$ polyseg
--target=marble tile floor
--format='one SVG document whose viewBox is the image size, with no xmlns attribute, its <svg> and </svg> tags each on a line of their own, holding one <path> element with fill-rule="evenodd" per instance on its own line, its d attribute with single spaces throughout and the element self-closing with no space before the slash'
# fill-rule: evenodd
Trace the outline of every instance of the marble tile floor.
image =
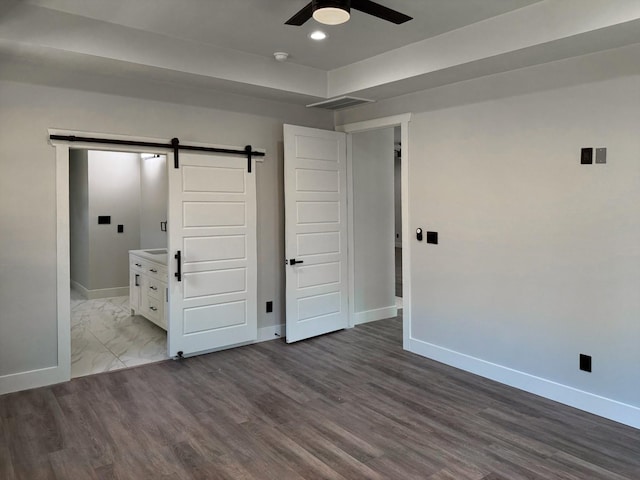
<svg viewBox="0 0 640 480">
<path fill-rule="evenodd" d="M 88 300 L 72 288 L 71 295 L 71 374 L 72 378 L 150 363 L 167 359 L 166 332 L 142 316 L 131 316 L 128 296 L 116 297 Z"/>
</svg>

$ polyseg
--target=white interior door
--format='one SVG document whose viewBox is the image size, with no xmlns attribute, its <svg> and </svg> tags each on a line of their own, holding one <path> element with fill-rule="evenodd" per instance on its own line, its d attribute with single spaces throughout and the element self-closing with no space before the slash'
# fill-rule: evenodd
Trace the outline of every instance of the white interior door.
<svg viewBox="0 0 640 480">
<path fill-rule="evenodd" d="M 256 223 L 255 168 L 249 174 L 246 161 L 243 157 L 180 153 L 179 157 L 180 165 L 177 170 L 170 159 L 168 163 L 169 179 L 169 300 L 170 316 L 168 332 L 169 355 L 174 356 L 181 352 L 186 356 L 257 339 L 257 294 Z M 180 260 L 174 258 L 179 251 Z"/>
<path fill-rule="evenodd" d="M 285 199 L 286 309 L 286 339 L 288 343 L 348 327 L 347 235 L 346 152 L 346 137 L 344 133 L 284 125 L 285 157 L 284 161 Z"/>
</svg>

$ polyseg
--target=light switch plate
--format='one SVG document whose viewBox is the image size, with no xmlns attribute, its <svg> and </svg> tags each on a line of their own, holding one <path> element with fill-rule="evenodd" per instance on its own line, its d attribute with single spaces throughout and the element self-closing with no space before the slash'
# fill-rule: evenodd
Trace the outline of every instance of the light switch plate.
<svg viewBox="0 0 640 480">
<path fill-rule="evenodd" d="M 593 162 L 593 148 L 591 147 L 586 147 L 581 149 L 581 164 L 585 165 L 586 164 L 592 164 Z"/>
<path fill-rule="evenodd" d="M 596 148 L 596 154 L 595 163 L 598 164 L 604 164 L 606 163 L 607 149 L 605 148 Z"/>
</svg>

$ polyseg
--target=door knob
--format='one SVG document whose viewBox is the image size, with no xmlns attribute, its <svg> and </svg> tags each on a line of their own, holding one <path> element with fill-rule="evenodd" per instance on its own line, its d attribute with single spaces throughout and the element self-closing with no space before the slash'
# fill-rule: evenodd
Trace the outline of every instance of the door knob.
<svg viewBox="0 0 640 480">
<path fill-rule="evenodd" d="M 303 261 L 302 261 L 294 259 L 290 259 L 289 262 L 290 266 L 291 265 L 301 264 L 305 262 Z"/>
</svg>

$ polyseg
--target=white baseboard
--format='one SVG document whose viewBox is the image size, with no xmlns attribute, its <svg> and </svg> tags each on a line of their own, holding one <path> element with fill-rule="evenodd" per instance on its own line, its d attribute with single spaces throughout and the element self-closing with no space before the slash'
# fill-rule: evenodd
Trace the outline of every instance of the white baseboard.
<svg viewBox="0 0 640 480">
<path fill-rule="evenodd" d="M 101 289 L 97 289 L 89 290 L 79 283 L 71 279 L 71 287 L 76 290 L 85 298 L 90 300 L 93 299 L 107 298 L 121 296 L 125 296 L 129 295 L 129 286 L 121 287 L 117 287 Z"/>
<path fill-rule="evenodd" d="M 271 326 L 264 327 L 258 328 L 258 335 L 255 343 L 281 338 L 285 338 L 286 324 L 279 324 Z"/>
<path fill-rule="evenodd" d="M 361 312 L 356 312 L 354 316 L 354 325 L 357 325 L 393 317 L 397 316 L 397 308 L 394 303 L 394 305 L 377 309 L 370 310 Z"/>
<path fill-rule="evenodd" d="M 578 389 L 483 360 L 442 347 L 412 338 L 409 342 L 409 351 L 434 360 L 478 375 L 555 401 L 629 426 L 640 429 L 640 408 L 587 392 Z"/>
<path fill-rule="evenodd" d="M 64 382 L 69 380 L 69 368 L 65 369 L 58 366 L 54 366 L 35 370 L 7 375 L 0 377 L 0 395 L 54 384 Z"/>
</svg>

